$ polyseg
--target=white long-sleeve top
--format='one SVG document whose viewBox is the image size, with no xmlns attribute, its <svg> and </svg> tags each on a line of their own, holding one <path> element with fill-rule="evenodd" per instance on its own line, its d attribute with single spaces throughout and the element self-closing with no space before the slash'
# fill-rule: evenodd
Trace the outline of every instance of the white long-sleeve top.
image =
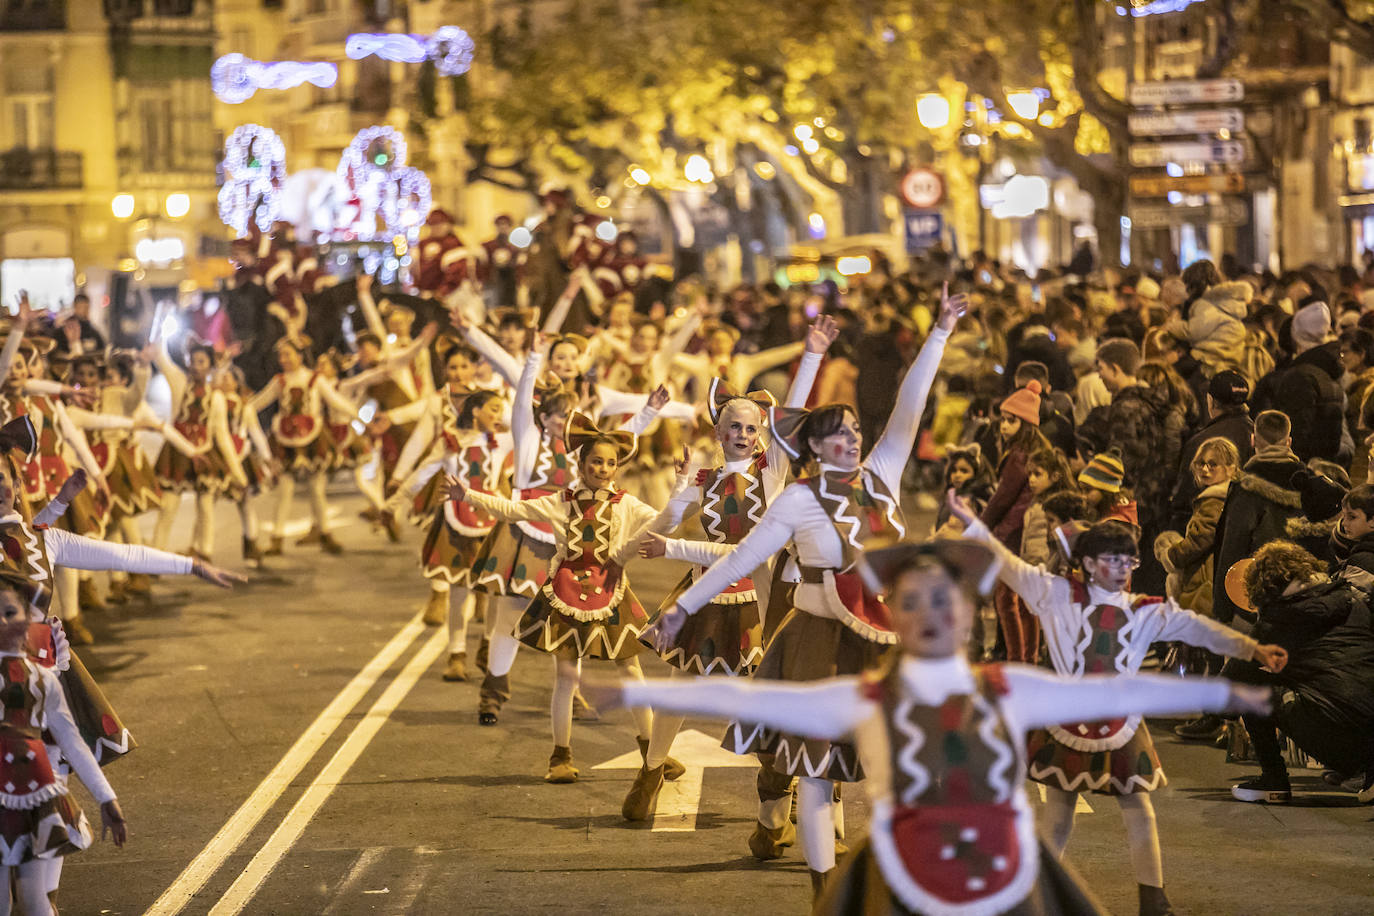
<svg viewBox="0 0 1374 916">
<path fill-rule="evenodd" d="M 192 573 L 193 560 L 189 557 L 141 545 L 124 545 L 85 537 L 55 528 L 35 528 L 52 563 L 69 568 L 95 571 L 112 570 L 153 575 L 188 575 Z M 11 524 L 21 519 L 16 512 L 0 518 L 0 525 Z"/>
<path fill-rule="evenodd" d="M 457 430 L 455 443 L 451 443 L 444 437 L 437 438 L 422 462 L 402 480 L 398 489 L 387 501 L 386 508 L 393 513 L 400 511 L 407 499 L 414 496 L 439 472 L 455 476 L 459 475 L 459 454 L 478 442 L 488 434 L 473 430 Z M 499 488 L 503 467 L 512 447 L 512 441 L 510 433 L 493 434 L 496 443 L 484 465 L 482 485 L 493 490 Z M 456 443 L 457 449 L 451 448 Z"/>
<path fill-rule="evenodd" d="M 550 523 L 555 539 L 555 555 L 551 562 L 551 570 L 557 567 L 569 554 L 566 529 L 568 506 L 564 491 L 535 499 L 510 499 L 468 489 L 466 500 L 500 519 L 511 521 L 532 521 Z M 611 562 L 623 568 L 636 553 L 639 540 L 654 524 L 658 514 L 654 508 L 626 492 L 613 506 L 608 540 Z"/>
<path fill-rule="evenodd" d="M 763 517 L 737 546 L 714 563 L 704 575 L 678 598 L 677 605 L 690 614 L 701 608 L 731 584 L 747 576 L 792 541 L 799 565 L 824 569 L 840 569 L 844 563 L 844 548 L 831 518 L 805 483 L 792 483 L 771 501 Z M 861 466 L 861 473 L 871 474 L 894 494 L 898 492 L 901 476 L 911 453 L 928 394 L 936 375 L 948 333 L 938 327 L 933 330 L 904 378 L 892 414 L 881 436 Z M 833 590 L 824 583 L 800 583 L 793 597 L 797 608 L 819 616 L 845 619 L 843 610 L 836 607 Z M 821 463 L 821 472 L 842 470 Z"/>
<path fill-rule="evenodd" d="M 1245 659 L 1251 658 L 1258 643 L 1251 637 L 1188 610 L 1168 598 L 1151 598 L 1127 591 L 1111 592 L 1090 583 L 1086 584 L 1087 603 L 1075 602 L 1071 582 L 1024 561 L 999 543 L 982 522 L 976 520 L 964 533 L 964 537 L 989 545 L 1001 559 L 999 579 L 1018 594 L 1043 625 L 1054 669 L 1065 676 L 1083 676 L 1086 652 L 1093 634 L 1088 620 L 1094 609 L 1102 604 L 1120 608 L 1127 616 L 1127 623 L 1118 630 L 1118 639 L 1125 650 L 1115 658 L 1115 669 L 1122 674 L 1137 673 L 1151 644 L 1156 642 L 1179 641 L 1204 648 L 1221 655 Z"/>
<path fill-rule="evenodd" d="M 323 431 L 328 422 L 326 406 L 352 418 L 358 418 L 358 407 L 344 398 L 328 380 L 303 365 L 289 373 L 279 373 L 248 401 L 247 410 L 259 411 L 280 400 L 293 389 L 304 390 L 305 396 L 300 414 L 310 417 L 316 421 L 309 433 L 301 437 L 286 436 L 281 429 L 281 420 L 288 412 L 288 405 L 283 403 L 273 419 L 273 434 L 282 444 L 297 447 L 313 442 Z"/>
<path fill-rule="evenodd" d="M 414 349 L 414 341 L 402 345 L 391 340 L 370 291 L 359 289 L 357 303 L 369 329 L 382 343 L 383 360 L 397 353 L 403 353 L 411 357 L 398 366 L 393 361 L 388 363 L 391 377 L 412 400 L 430 393 L 434 390 L 433 377 L 428 348 L 424 345 Z"/>
<path fill-rule="evenodd" d="M 700 510 L 704 497 L 701 487 L 693 483 L 696 474 L 689 468 L 688 473 L 679 477 L 671 497 L 662 514 L 664 518 L 658 528 L 665 531 L 675 530 L 688 516 Z M 666 543 L 666 555 L 668 559 L 689 561 L 702 566 L 709 566 L 732 549 L 730 544 L 669 538 Z M 771 504 L 786 484 L 789 462 L 777 440 L 770 437 L 765 452 L 765 464 L 761 476 L 766 506 Z M 792 408 L 803 407 L 808 399 L 824 355 L 807 352 L 803 356 L 786 397 L 785 406 Z M 753 462 L 752 458 L 722 462 L 721 475 L 730 475 L 745 472 Z"/>
<path fill-rule="evenodd" d="M 92 484 L 99 486 L 106 484 L 104 474 L 93 454 L 85 435 L 72 420 L 62 402 L 55 397 L 42 396 L 46 407 L 22 395 L 25 413 L 30 417 L 40 441 L 46 424 L 51 423 L 57 438 L 59 455 L 70 465 L 74 461 L 86 470 Z M 11 413 L 12 405 L 5 404 L 3 420 L 11 419 L 18 413 Z"/>
<path fill-rule="evenodd" d="M 20 652 L 4 652 L 0 657 L 21 658 L 42 683 L 44 717 L 40 727 L 47 730 L 54 738 L 63 758 L 90 792 L 99 805 L 116 799 L 116 794 L 81 735 L 66 701 L 65 694 L 57 674 L 52 670 L 36 664 Z"/>
<path fill-rule="evenodd" d="M 192 443 L 181 435 L 166 435 L 166 444 L 192 458 L 216 449 L 233 475 L 240 478 L 242 473 L 228 424 L 226 400 L 222 391 L 210 388 L 207 381 L 205 418 L 208 434 L 204 442 Z M 194 397 L 187 374 L 170 359 L 164 339 L 155 350 L 154 363 L 167 380 L 171 395 L 172 412 L 171 423 L 185 422 L 190 406 L 188 399 Z"/>
</svg>

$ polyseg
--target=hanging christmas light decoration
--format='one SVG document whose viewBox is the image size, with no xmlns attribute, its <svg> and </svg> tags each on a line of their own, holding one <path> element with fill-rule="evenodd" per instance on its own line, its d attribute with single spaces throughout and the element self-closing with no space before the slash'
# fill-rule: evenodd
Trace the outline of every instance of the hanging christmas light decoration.
<svg viewBox="0 0 1374 916">
<path fill-rule="evenodd" d="M 1202 0 L 1131 0 L 1130 14 L 1135 18 L 1179 12 Z"/>
<path fill-rule="evenodd" d="M 304 62 L 288 61 L 270 62 L 256 61 L 235 52 L 217 58 L 211 69 L 212 91 L 220 100 L 230 104 L 240 104 L 253 96 L 258 89 L 283 90 L 309 83 L 322 88 L 332 87 L 337 82 L 338 72 L 334 64 L 326 62 Z"/>
<path fill-rule="evenodd" d="M 464 30 L 455 26 L 443 26 L 430 36 L 401 33 L 356 33 L 349 35 L 345 43 L 345 54 L 352 59 L 359 60 L 374 55 L 385 60 L 407 63 L 420 63 L 431 59 L 442 76 L 456 76 L 465 73 L 470 69 L 475 51 L 475 42 Z"/>
<path fill-rule="evenodd" d="M 284 143 L 272 129 L 253 124 L 238 126 L 225 143 L 224 180 L 217 197 L 219 217 L 241 238 L 249 235 L 252 224 L 265 233 L 281 215 L 280 191 L 285 177 Z"/>
<path fill-rule="evenodd" d="M 403 135 L 392 127 L 374 126 L 361 130 L 344 151 L 336 171 L 339 181 L 347 191 L 346 202 L 340 213 L 339 227 L 358 239 L 370 241 L 394 238 L 398 234 L 416 233 L 432 205 L 431 184 L 423 172 L 406 164 L 407 148 Z"/>
</svg>

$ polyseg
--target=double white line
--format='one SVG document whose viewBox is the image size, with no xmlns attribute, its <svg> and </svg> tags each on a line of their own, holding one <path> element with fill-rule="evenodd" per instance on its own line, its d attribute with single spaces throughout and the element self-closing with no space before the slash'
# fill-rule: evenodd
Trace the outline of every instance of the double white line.
<svg viewBox="0 0 1374 916">
<path fill-rule="evenodd" d="M 419 613 L 400 630 L 336 696 L 303 733 L 262 782 L 171 885 L 146 912 L 144 916 L 173 916 L 183 909 L 233 854 L 368 692 L 425 629 Z M 440 627 L 420 648 L 362 718 L 221 899 L 210 909 L 211 916 L 233 916 L 245 907 L 390 716 L 447 645 L 447 632 Z"/>
</svg>

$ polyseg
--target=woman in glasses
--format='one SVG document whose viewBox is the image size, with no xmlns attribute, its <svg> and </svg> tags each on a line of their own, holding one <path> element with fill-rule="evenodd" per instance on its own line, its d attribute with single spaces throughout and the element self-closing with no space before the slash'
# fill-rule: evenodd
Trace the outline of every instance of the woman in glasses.
<svg viewBox="0 0 1374 916">
<path fill-rule="evenodd" d="M 1174 600 L 1131 593 L 1128 589 L 1133 571 L 1140 565 L 1135 527 L 1114 519 L 1098 522 L 1079 535 L 1071 547 L 1075 568 L 1066 576 L 1058 576 L 1027 563 L 1005 548 L 974 515 L 964 500 L 950 494 L 951 513 L 966 524 L 965 537 L 990 545 L 1003 561 L 998 578 L 1017 593 L 1042 624 L 1053 667 L 1060 675 L 1074 678 L 1089 674 L 1137 674 L 1152 642 L 1179 641 L 1234 658 L 1253 659 L 1276 672 L 1284 666 L 1288 654 L 1278 645 L 1263 645 L 1238 632 L 1178 606 Z M 1030 778 L 1047 786 L 1048 843 L 1055 855 L 1062 855 L 1072 830 L 1078 793 L 1091 791 L 1116 797 L 1125 822 L 1132 863 L 1138 884 L 1141 916 L 1173 912 L 1163 890 L 1162 865 L 1153 809 L 1148 794 L 1167 782 L 1142 715 L 1133 715 L 1105 721 L 1073 722 L 1031 732 L 1027 751 Z"/>
</svg>

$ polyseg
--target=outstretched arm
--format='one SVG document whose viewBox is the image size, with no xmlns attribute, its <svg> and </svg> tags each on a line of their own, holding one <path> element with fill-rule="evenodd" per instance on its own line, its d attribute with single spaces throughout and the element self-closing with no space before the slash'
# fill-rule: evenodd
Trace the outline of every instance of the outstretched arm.
<svg viewBox="0 0 1374 916">
<path fill-rule="evenodd" d="M 1018 725 L 1027 729 L 1069 721 L 1094 721 L 1137 714 L 1164 715 L 1196 711 L 1252 710 L 1261 701 L 1251 693 L 1255 688 L 1244 688 L 1220 678 L 1180 678 L 1150 674 L 1119 676 L 1092 675 L 1068 679 L 1024 665 L 1010 665 L 1003 668 L 1010 689 L 1005 700 L 1013 707 Z"/>
</svg>

